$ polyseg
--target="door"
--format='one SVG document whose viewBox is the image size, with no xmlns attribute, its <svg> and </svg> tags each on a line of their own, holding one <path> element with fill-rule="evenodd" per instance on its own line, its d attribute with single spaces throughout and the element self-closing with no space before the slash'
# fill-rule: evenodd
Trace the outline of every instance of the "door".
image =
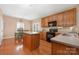
<svg viewBox="0 0 79 59">
<path fill-rule="evenodd" d="M 3 38 L 3 22 L 2 13 L 0 11 L 0 46 Z"/>
</svg>

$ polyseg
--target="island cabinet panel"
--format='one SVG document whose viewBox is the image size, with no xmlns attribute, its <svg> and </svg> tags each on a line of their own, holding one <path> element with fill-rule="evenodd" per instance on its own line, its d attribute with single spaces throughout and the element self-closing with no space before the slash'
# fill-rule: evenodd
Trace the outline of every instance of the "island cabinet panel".
<svg viewBox="0 0 79 59">
<path fill-rule="evenodd" d="M 60 43 L 54 42 L 52 42 L 52 43 L 51 47 L 52 45 L 51 53 L 53 55 L 75 55 L 79 54 L 79 49 L 77 48 L 76 48 L 66 45 Z"/>
<path fill-rule="evenodd" d="M 40 40 L 39 35 L 33 35 L 32 38 L 32 46 L 33 44 L 32 49 L 34 49 L 39 48 L 40 42 Z"/>
<path fill-rule="evenodd" d="M 23 39 L 23 44 L 24 48 L 27 48 L 32 51 L 33 50 L 37 48 L 39 48 L 40 42 L 40 38 L 39 34 L 24 34 Z"/>
</svg>

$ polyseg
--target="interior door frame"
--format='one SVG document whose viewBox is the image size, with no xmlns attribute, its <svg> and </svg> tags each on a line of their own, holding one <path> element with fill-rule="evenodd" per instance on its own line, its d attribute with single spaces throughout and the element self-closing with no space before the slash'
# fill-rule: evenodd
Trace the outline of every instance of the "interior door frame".
<svg viewBox="0 0 79 59">
<path fill-rule="evenodd" d="M 0 45 L 1 45 L 3 38 L 3 17 L 0 17 Z"/>
</svg>

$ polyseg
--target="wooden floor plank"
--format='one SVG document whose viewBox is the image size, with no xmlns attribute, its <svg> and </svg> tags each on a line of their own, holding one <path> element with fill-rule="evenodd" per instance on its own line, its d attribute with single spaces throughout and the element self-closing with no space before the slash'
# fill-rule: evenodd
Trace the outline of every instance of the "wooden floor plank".
<svg viewBox="0 0 79 59">
<path fill-rule="evenodd" d="M 51 53 L 51 43 L 46 42 L 48 41 L 40 40 L 40 45 L 39 49 L 37 49 L 33 51 L 28 50 L 27 48 L 19 47 L 17 46 L 22 46 L 22 44 L 16 44 L 14 39 L 13 38 L 11 39 L 4 39 L 2 43 L 2 46 L 0 46 L 0 55 L 50 55 Z"/>
</svg>

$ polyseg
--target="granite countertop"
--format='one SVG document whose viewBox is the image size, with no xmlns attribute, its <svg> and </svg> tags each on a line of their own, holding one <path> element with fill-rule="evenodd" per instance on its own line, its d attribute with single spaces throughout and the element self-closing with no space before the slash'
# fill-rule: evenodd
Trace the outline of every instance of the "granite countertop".
<svg viewBox="0 0 79 59">
<path fill-rule="evenodd" d="M 63 35 L 61 34 L 53 38 L 51 38 L 52 43 L 53 42 L 55 42 L 63 44 L 74 47 L 79 48 L 79 38 L 74 36 L 75 35 Z"/>
<path fill-rule="evenodd" d="M 30 34 L 39 34 L 39 32 L 25 32 L 23 33 Z"/>
</svg>

